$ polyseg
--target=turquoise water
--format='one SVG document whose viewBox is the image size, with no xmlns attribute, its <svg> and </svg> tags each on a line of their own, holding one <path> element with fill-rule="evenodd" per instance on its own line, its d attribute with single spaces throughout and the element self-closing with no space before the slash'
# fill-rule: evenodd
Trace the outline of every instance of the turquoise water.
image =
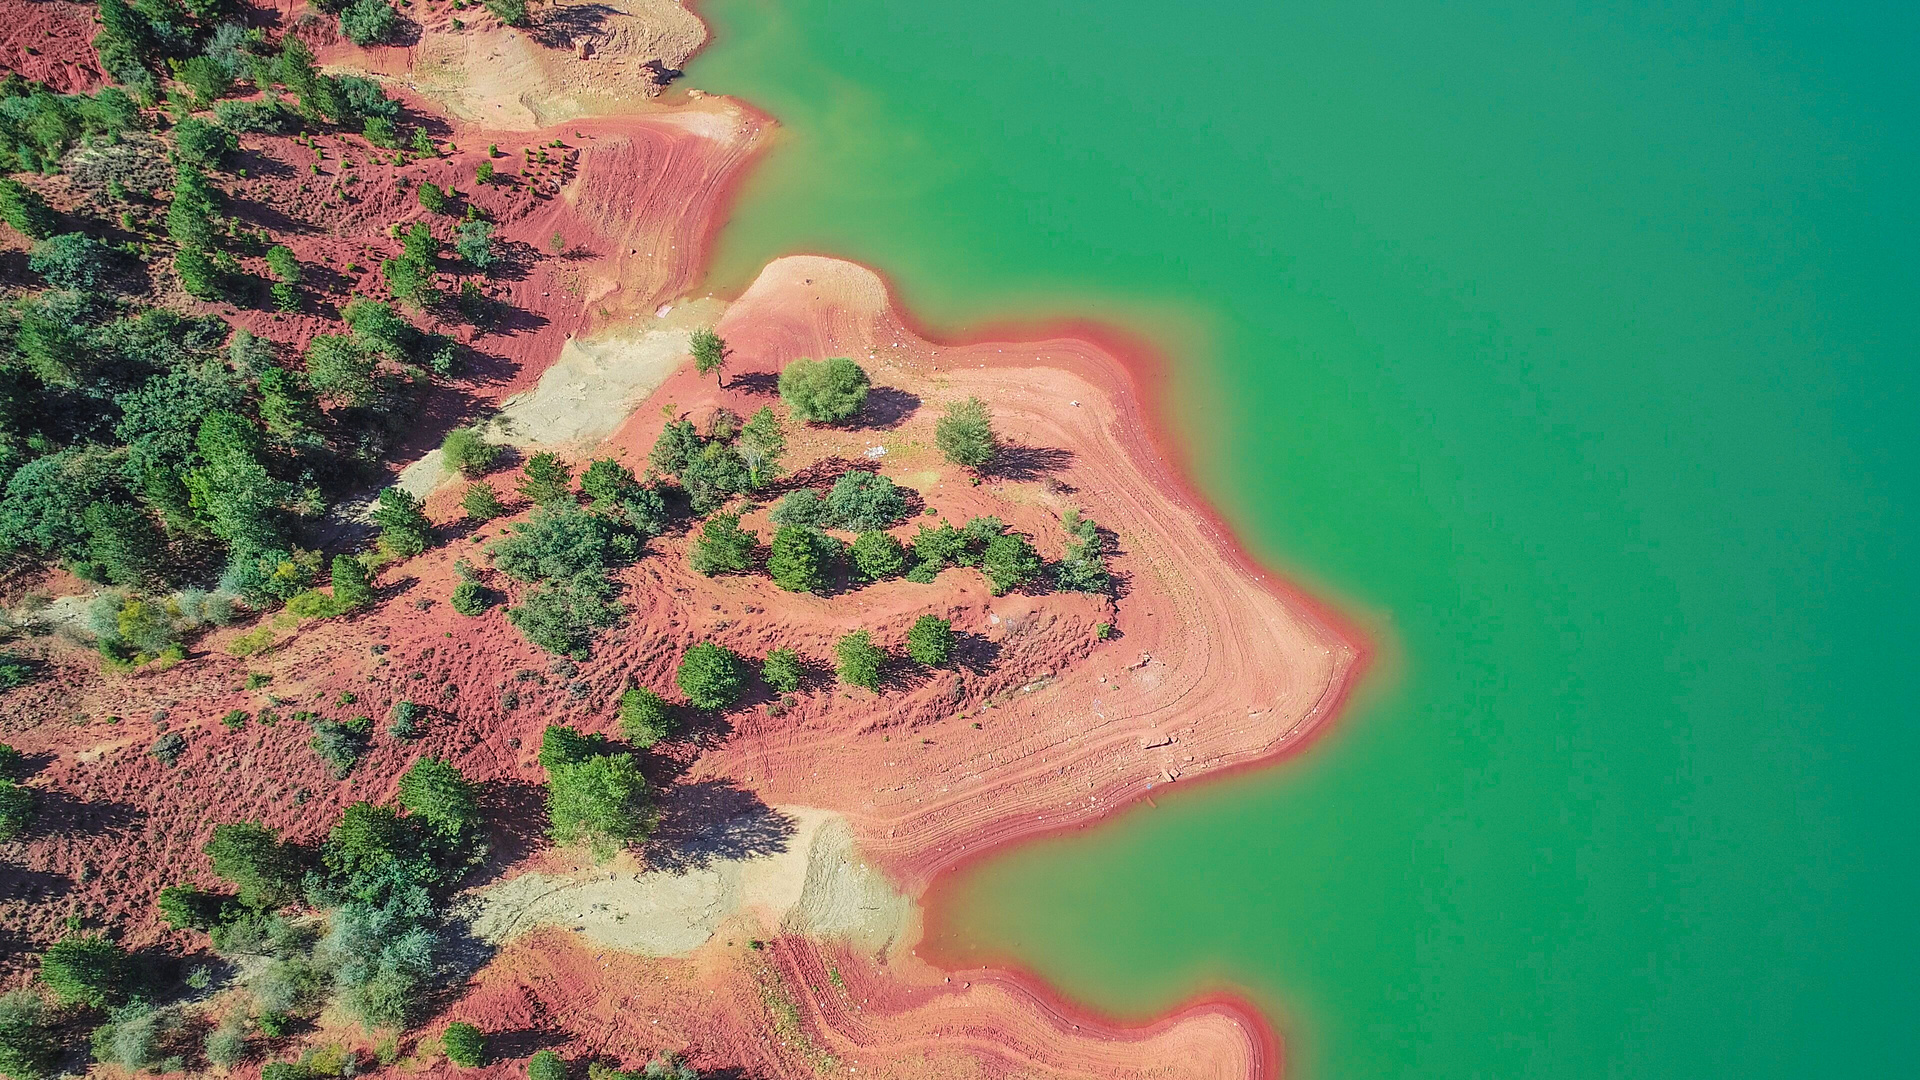
<svg viewBox="0 0 1920 1080">
<path fill-rule="evenodd" d="M 1103 827 L 994 858 L 939 890 L 936 945 L 953 957 L 1011 956 L 1087 1006 L 1143 1017 L 1208 987 L 1237 987 L 1269 1014 L 1287 1045 L 1290 1075 L 1313 1077 L 1769 1077 L 1909 1075 L 1920 999 L 1916 809 L 1916 405 L 1920 9 L 1907 5 L 1214 3 L 890 4 L 869 0 L 715 0 L 701 8 L 720 35 L 689 81 L 754 102 L 786 125 L 722 237 L 714 281 L 737 287 L 769 256 L 798 249 L 848 255 L 886 270 L 920 317 L 948 330 L 1006 317 L 1092 312 L 1157 341 L 1173 363 L 1173 405 L 1199 478 L 1255 552 L 1335 600 L 1380 639 L 1384 657 L 1338 730 L 1283 766 L 1169 796 Z"/>
</svg>

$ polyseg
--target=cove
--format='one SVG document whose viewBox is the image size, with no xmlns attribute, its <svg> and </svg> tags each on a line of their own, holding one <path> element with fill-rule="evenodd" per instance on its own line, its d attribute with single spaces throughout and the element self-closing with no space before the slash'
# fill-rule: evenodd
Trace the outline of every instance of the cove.
<svg viewBox="0 0 1920 1080">
<path fill-rule="evenodd" d="M 929 947 L 951 962 L 1011 961 L 1086 1008 L 1143 1019 L 1214 988 L 1249 996 L 1280 1032 L 1291 1077 L 1887 1076 L 1909 1070 L 1905 1031 L 1920 1008 L 1915 809 L 1916 555 L 1916 280 L 1920 13 L 1910 5 L 1721 4 L 1143 3 L 913 5 L 863 0 L 709 0 L 716 43 L 690 67 L 690 85 L 743 98 L 784 125 L 720 235 L 710 284 L 737 290 L 772 256 L 801 250 L 852 257 L 887 273 L 912 314 L 942 333 L 1011 320 L 1093 315 L 1153 343 L 1170 367 L 1168 408 L 1194 475 L 1254 553 L 1366 626 L 1381 654 L 1334 730 L 1278 766 L 1163 796 L 1097 828 L 991 857 L 935 888 Z"/>
</svg>

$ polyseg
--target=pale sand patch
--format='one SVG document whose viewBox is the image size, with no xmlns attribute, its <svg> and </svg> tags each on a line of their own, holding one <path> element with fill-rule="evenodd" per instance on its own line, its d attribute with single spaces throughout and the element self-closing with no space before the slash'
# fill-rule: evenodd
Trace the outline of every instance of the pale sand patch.
<svg viewBox="0 0 1920 1080">
<path fill-rule="evenodd" d="M 596 444 L 612 433 L 688 356 L 692 330 L 716 323 L 725 309 L 725 302 L 706 298 L 680 303 L 639 329 L 619 329 L 593 340 L 570 339 L 533 389 L 506 399 L 497 415 L 480 426 L 489 440 L 526 449 Z M 401 471 L 397 485 L 422 499 L 452 477 L 437 447 Z"/>
<path fill-rule="evenodd" d="M 652 956 L 681 956 L 708 942 L 728 918 L 744 912 L 755 917 L 768 933 L 786 931 L 844 940 L 860 950 L 878 955 L 900 938 L 913 909 L 855 849 L 852 831 L 842 816 L 810 807 L 779 808 L 795 824 L 788 843 L 778 853 L 742 858 L 722 858 L 686 871 L 642 870 L 625 854 L 607 866 L 575 875 L 524 874 L 478 892 L 466 915 L 476 937 L 498 946 L 541 926 L 567 927 L 602 945 Z"/>
</svg>

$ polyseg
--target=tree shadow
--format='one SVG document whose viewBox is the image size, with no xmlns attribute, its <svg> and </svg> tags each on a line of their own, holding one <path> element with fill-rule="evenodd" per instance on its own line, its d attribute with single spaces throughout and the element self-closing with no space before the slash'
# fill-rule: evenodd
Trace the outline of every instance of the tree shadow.
<svg viewBox="0 0 1920 1080">
<path fill-rule="evenodd" d="M 898 427 L 918 409 L 922 402 L 920 397 L 910 392 L 891 387 L 876 386 L 869 389 L 865 405 L 861 411 L 844 425 L 849 430 L 890 430 Z"/>
<path fill-rule="evenodd" d="M 725 389 L 749 395 L 776 395 L 778 391 L 778 372 L 749 372 L 728 377 Z"/>
<path fill-rule="evenodd" d="M 147 819 L 149 814 L 146 810 L 126 804 L 102 800 L 83 800 L 62 789 L 35 789 L 35 817 L 28 827 L 29 835 L 43 835 L 51 833 L 97 837 L 126 832 Z"/>
<path fill-rule="evenodd" d="M 1035 480 L 1068 467 L 1073 463 L 1075 456 L 1071 450 L 1014 444 L 1007 444 L 1000 447 L 993 460 L 983 471 L 984 475 L 1006 480 Z"/>
<path fill-rule="evenodd" d="M 23 901 L 31 903 L 38 903 L 70 890 L 73 884 L 72 879 L 66 875 L 32 869 L 12 864 L 0 864 L 0 902 Z"/>
<path fill-rule="evenodd" d="M 534 21 L 528 31 L 533 40 L 548 48 L 571 49 L 578 37 L 603 32 L 608 16 L 618 13 L 617 9 L 609 5 L 597 3 L 552 6 Z"/>
<path fill-rule="evenodd" d="M 566 1033 L 547 1028 L 520 1028 L 505 1031 L 489 1032 L 486 1037 L 487 1055 L 496 1061 L 527 1057 L 542 1050 L 555 1049 L 566 1045 L 571 1039 Z"/>
<path fill-rule="evenodd" d="M 984 675 L 992 670 L 1002 651 L 1001 644 L 977 633 L 955 632 L 950 662 L 955 667 L 975 675 Z"/>
<path fill-rule="evenodd" d="M 547 840 L 542 825 L 546 818 L 544 789 L 540 785 L 512 778 L 497 778 L 483 783 L 480 788 L 479 803 L 482 814 L 489 823 L 488 835 L 489 847 L 487 859 L 469 880 L 469 884 L 476 884 L 497 876 L 504 868 L 517 862 Z"/>
<path fill-rule="evenodd" d="M 785 852 L 797 826 L 793 818 L 766 805 L 757 795 L 726 779 L 677 785 L 668 789 L 661 801 L 659 823 L 643 850 L 650 865 L 676 874 L 706 867 L 717 861 L 746 859 Z"/>
</svg>

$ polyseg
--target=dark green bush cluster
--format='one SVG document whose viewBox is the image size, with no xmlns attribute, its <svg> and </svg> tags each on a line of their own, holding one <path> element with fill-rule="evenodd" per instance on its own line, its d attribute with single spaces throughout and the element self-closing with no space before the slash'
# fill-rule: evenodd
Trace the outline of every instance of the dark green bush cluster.
<svg viewBox="0 0 1920 1080">
<path fill-rule="evenodd" d="M 1028 539 L 1022 535 L 1008 533 L 1004 522 L 995 517 L 973 518 L 957 529 L 943 519 L 937 527 L 920 526 L 912 545 L 914 566 L 906 575 L 908 580 L 927 583 L 948 566 L 978 566 L 987 578 L 991 591 L 998 595 L 1028 583 L 1038 577 L 1042 569 L 1042 561 Z"/>
<path fill-rule="evenodd" d="M 41 84 L 26 81 L 14 72 L 0 79 L 0 172 L 52 172 L 67 152 L 86 139 L 114 140 L 125 132 L 145 126 L 136 103 L 121 89 L 109 87 L 92 96 L 56 94 Z"/>
<path fill-rule="evenodd" d="M 1056 568 L 1056 584 L 1061 590 L 1101 593 L 1111 592 L 1113 579 L 1106 565 L 1105 543 L 1094 521 L 1082 516 L 1077 509 L 1069 509 L 1063 516 L 1062 523 L 1068 535 L 1068 541 L 1062 558 Z"/>
<path fill-rule="evenodd" d="M 721 514 L 705 522 L 689 551 L 689 563 L 695 571 L 709 577 L 724 573 L 745 573 L 750 569 L 754 550 L 759 542 L 756 533 L 740 528 L 740 514 Z"/>
<path fill-rule="evenodd" d="M 650 452 L 649 463 L 656 472 L 673 477 L 686 492 L 694 513 L 704 516 L 724 505 L 731 497 L 760 488 L 776 477 L 785 448 L 784 432 L 770 408 L 763 408 L 744 423 L 727 409 L 716 410 L 704 435 L 686 418 L 669 422 Z"/>
<path fill-rule="evenodd" d="M 703 642 L 690 647 L 684 655 L 676 675 L 676 684 L 695 707 L 709 710 L 724 709 L 738 699 L 744 680 L 741 658 L 729 649 L 712 642 Z"/>
<path fill-rule="evenodd" d="M 855 532 L 885 529 L 901 520 L 908 510 L 905 493 L 888 476 L 862 471 L 851 471 L 839 477 L 824 498 L 808 488 L 791 492 L 778 503 L 770 516 L 776 524 L 838 529 Z"/>
<path fill-rule="evenodd" d="M 843 684 L 878 690 L 886 657 L 884 652 L 872 642 L 870 634 L 865 630 L 847 633 L 835 645 L 838 678 Z"/>
<path fill-rule="evenodd" d="M 312 734 L 309 746 L 329 767 L 335 779 L 345 779 L 367 747 L 367 738 L 371 724 L 371 720 L 341 722 L 316 717 L 310 723 Z"/>
<path fill-rule="evenodd" d="M 650 748 L 671 733 L 673 725 L 671 708 L 665 699 L 647 688 L 629 688 L 623 692 L 618 704 L 618 717 L 622 735 L 629 742 L 641 749 Z"/>
<path fill-rule="evenodd" d="M 554 724 L 544 732 L 539 759 L 548 776 L 549 833 L 561 845 L 585 844 L 599 858 L 609 857 L 620 847 L 645 839 L 654 820 L 648 800 L 648 787 L 632 754 L 612 751 L 603 737 L 585 735 L 569 727 Z"/>
<path fill-rule="evenodd" d="M 845 546 L 841 541 L 816 529 L 794 525 L 782 525 L 776 532 L 770 546 L 767 570 L 776 585 L 784 590 L 794 592 L 825 592 L 828 582 L 828 575 L 844 554 Z"/>
</svg>

